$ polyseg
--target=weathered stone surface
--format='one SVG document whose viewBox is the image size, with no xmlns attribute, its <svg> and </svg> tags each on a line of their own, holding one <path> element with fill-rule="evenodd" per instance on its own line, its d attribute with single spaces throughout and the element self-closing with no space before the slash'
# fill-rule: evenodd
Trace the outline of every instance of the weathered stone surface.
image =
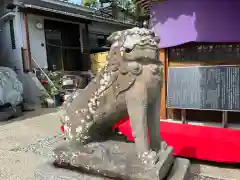
<svg viewBox="0 0 240 180">
<path fill-rule="evenodd" d="M 91 176 L 86 174 L 82 174 L 78 172 L 71 171 L 69 170 L 56 168 L 49 164 L 41 164 L 43 165 L 39 166 L 34 174 L 34 176 L 33 180 L 112 180 L 107 178 L 101 177 Z M 191 174 L 189 177 L 189 180 L 225 180 L 227 179 L 222 179 L 211 177 L 200 175 L 195 174 Z M 179 180 L 181 180 L 180 177 Z M 178 180 L 177 178 L 176 180 Z"/>
<path fill-rule="evenodd" d="M 190 161 L 187 159 L 180 158 L 176 158 L 173 166 L 171 169 L 171 170 L 167 178 L 167 180 L 188 180 L 190 176 Z"/>
<path fill-rule="evenodd" d="M 131 180 L 161 180 L 165 179 L 174 162 L 172 147 L 163 146 L 163 142 L 160 136 L 160 98 L 163 79 L 163 65 L 159 59 L 159 49 L 158 47 L 159 39 L 152 30 L 141 28 L 134 28 L 113 33 L 108 39 L 111 43 L 107 64 L 102 70 L 89 84 L 83 91 L 74 93 L 66 102 L 63 111 L 63 116 L 61 120 L 64 126 L 66 137 L 70 144 L 59 146 L 54 152 L 55 166 L 116 179 Z M 121 119 L 129 115 L 130 118 L 132 131 L 135 140 L 134 144 L 121 141 L 109 140 L 112 131 L 112 127 Z"/>
<path fill-rule="evenodd" d="M 64 169 L 61 169 L 54 167 L 50 164 L 41 164 L 43 165 L 39 166 L 37 170 L 35 171 L 33 180 L 107 180 L 106 178 L 98 177 L 96 177 L 84 174 L 77 172 L 72 171 Z"/>
<path fill-rule="evenodd" d="M 158 180 L 166 179 L 165 178 L 166 176 L 171 169 L 172 166 L 174 162 L 174 157 L 172 156 L 173 150 L 173 148 L 172 147 L 168 147 L 164 152 L 160 153 L 160 157 L 159 161 L 157 165 L 157 169 L 159 169 L 158 173 L 159 171 Z"/>
<path fill-rule="evenodd" d="M 161 141 L 159 137 L 160 117 L 159 113 L 160 105 L 160 97 L 163 78 L 163 65 L 159 59 L 159 49 L 158 47 L 159 39 L 152 30 L 137 27 L 114 33 L 108 38 L 111 44 L 108 58 L 108 62 L 102 70 L 88 85 L 83 91 L 73 93 L 72 97 L 66 101 L 63 112 L 62 123 L 64 124 L 66 137 L 72 143 L 85 145 L 90 142 L 105 139 L 109 136 L 109 133 L 114 125 L 121 119 L 129 115 L 131 120 L 131 125 L 135 140 L 136 150 L 139 155 L 152 150 L 158 153 Z M 148 134 L 151 140 L 149 145 L 148 141 Z"/>
<path fill-rule="evenodd" d="M 131 180 L 160 180 L 164 179 L 166 175 L 169 171 L 174 161 L 172 154 L 172 147 L 169 147 L 165 150 L 158 153 L 157 155 L 159 159 L 158 159 L 156 164 L 152 164 L 148 162 L 142 162 L 138 156 L 135 150 L 135 145 L 132 143 L 128 143 L 110 140 L 108 141 L 89 144 L 85 149 L 79 149 L 75 150 L 69 146 L 60 147 L 55 150 L 56 155 L 62 158 L 55 161 L 55 165 L 58 167 L 68 168 L 77 170 L 80 172 L 85 172 L 107 177 L 110 178 L 122 179 Z M 84 153 L 86 150 L 93 153 Z"/>
</svg>

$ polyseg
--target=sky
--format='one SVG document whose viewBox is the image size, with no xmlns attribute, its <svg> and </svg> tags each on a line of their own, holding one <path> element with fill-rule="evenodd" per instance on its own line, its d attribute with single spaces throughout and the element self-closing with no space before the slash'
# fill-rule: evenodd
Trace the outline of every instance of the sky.
<svg viewBox="0 0 240 180">
<path fill-rule="evenodd" d="M 80 4 L 82 4 L 82 0 L 69 0 L 69 2 L 76 4 L 82 5 Z"/>
</svg>

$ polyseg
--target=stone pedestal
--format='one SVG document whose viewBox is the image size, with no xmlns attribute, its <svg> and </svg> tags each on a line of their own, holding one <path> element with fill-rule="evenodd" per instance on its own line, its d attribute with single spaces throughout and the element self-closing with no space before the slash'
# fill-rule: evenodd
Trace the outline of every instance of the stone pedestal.
<svg viewBox="0 0 240 180">
<path fill-rule="evenodd" d="M 53 165 L 49 163 L 50 164 L 43 164 L 34 172 L 34 176 L 33 180 L 108 180 L 110 179 L 99 177 L 93 176 L 77 172 L 72 171 L 70 170 L 57 168 L 53 166 Z"/>
<path fill-rule="evenodd" d="M 190 164 L 188 160 L 179 158 L 174 158 L 172 155 L 173 149 L 172 147 L 168 147 L 157 154 L 158 160 L 156 164 L 152 165 L 153 164 L 144 163 L 140 161 L 136 154 L 135 147 L 134 143 L 129 143 L 110 140 L 105 142 L 99 142 L 90 144 L 86 147 L 84 149 L 76 150 L 68 145 L 63 145 L 55 150 L 55 153 L 58 159 L 54 164 L 56 169 L 53 171 L 54 168 L 50 165 L 46 165 L 50 167 L 40 167 L 41 170 L 35 173 L 35 179 L 40 180 L 40 178 L 45 172 L 45 176 L 48 176 L 49 178 L 45 180 L 51 179 L 51 172 L 60 177 L 54 179 L 58 180 L 60 178 L 65 179 L 69 178 L 75 180 L 87 178 L 98 179 L 102 179 L 106 178 L 111 179 L 134 180 L 161 180 L 165 179 L 170 180 L 188 180 L 189 166 Z M 57 173 L 57 172 L 61 167 L 61 173 Z M 93 176 L 86 176 L 86 174 L 91 175 Z"/>
</svg>

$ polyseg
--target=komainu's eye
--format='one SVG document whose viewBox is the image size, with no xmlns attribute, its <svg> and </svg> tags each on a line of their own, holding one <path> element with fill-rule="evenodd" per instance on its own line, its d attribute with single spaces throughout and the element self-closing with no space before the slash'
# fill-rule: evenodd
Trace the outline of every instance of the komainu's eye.
<svg viewBox="0 0 240 180">
<path fill-rule="evenodd" d="M 131 51 L 131 49 L 127 48 L 125 50 L 126 53 L 130 53 Z"/>
</svg>

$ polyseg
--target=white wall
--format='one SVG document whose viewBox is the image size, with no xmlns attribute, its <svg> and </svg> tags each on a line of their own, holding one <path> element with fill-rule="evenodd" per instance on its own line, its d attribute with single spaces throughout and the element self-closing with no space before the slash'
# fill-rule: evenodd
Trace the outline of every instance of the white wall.
<svg viewBox="0 0 240 180">
<path fill-rule="evenodd" d="M 15 17 L 13 20 L 15 37 L 16 45 L 16 49 L 12 49 L 10 33 L 10 31 L 9 20 L 4 23 L 2 31 L 0 33 L 0 66 L 11 67 L 9 68 L 18 69 L 15 71 L 17 74 L 19 79 L 23 85 L 24 90 L 24 94 L 23 95 L 25 100 L 30 103 L 33 104 L 38 104 L 40 103 L 39 98 L 40 93 L 39 89 L 36 85 L 32 79 L 31 74 L 23 72 L 23 67 L 22 58 L 21 47 L 26 48 L 26 42 L 24 32 L 24 25 L 23 14 L 19 12 L 15 12 Z"/>
<path fill-rule="evenodd" d="M 35 60 L 41 68 L 48 68 L 47 58 L 46 47 L 45 38 L 44 27 L 44 19 L 42 16 L 38 16 L 30 14 L 29 13 L 28 18 L 29 35 L 30 43 L 31 55 Z M 36 23 L 41 23 L 43 26 L 43 28 L 41 29 L 37 29 L 36 27 Z M 44 46 L 40 45 L 43 44 Z"/>
<path fill-rule="evenodd" d="M 10 32 L 10 28 L 9 21 L 6 21 L 3 25 L 2 30 L 0 33 L 0 66 L 5 66 L 18 69 L 19 72 L 21 72 L 23 68 L 22 64 L 21 51 L 22 44 L 21 41 L 21 37 L 19 37 L 20 32 L 18 31 L 22 28 L 18 27 L 22 25 L 19 24 L 19 18 L 20 18 L 18 13 L 16 13 L 16 15 L 14 19 L 13 18 L 13 22 L 15 30 L 14 34 L 15 34 L 16 49 L 12 49 L 11 39 Z"/>
</svg>

